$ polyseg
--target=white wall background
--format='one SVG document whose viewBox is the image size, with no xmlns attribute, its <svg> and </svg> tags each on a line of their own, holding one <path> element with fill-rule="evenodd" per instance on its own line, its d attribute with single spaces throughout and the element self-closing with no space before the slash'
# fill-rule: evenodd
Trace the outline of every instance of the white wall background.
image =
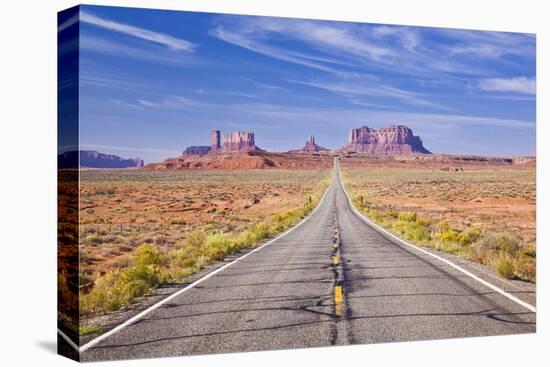
<svg viewBox="0 0 550 367">
<path fill-rule="evenodd" d="M 0 171 L 0 365 L 66 366 L 74 363 L 55 354 L 56 328 L 56 28 L 56 12 L 78 3 L 64 0 L 30 1 L 3 1 L 0 25 L 1 46 Z M 413 0 L 356 1 L 240 0 L 222 2 L 211 0 L 164 1 L 156 0 L 93 1 L 99 5 L 113 5 L 340 20 L 512 31 L 537 33 L 538 65 L 537 75 L 538 201 L 538 335 L 513 336 L 298 350 L 118 362 L 117 366 L 255 366 L 305 365 L 334 366 L 349 364 L 380 365 L 464 366 L 477 365 L 518 366 L 539 366 L 548 361 L 549 325 L 548 308 L 549 222 L 549 146 L 543 143 L 549 135 L 549 106 L 550 28 L 544 1 Z M 93 366 L 107 366 L 113 363 L 98 363 Z"/>
</svg>

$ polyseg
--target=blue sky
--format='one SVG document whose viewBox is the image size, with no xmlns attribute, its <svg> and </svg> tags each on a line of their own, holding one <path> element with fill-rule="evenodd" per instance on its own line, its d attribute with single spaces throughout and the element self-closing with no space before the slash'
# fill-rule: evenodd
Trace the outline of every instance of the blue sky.
<svg viewBox="0 0 550 367">
<path fill-rule="evenodd" d="M 126 157 L 137 156 L 151 162 L 178 155 L 187 145 L 208 145 L 210 131 L 217 128 L 226 133 L 236 130 L 254 131 L 257 145 L 267 150 L 284 151 L 303 146 L 306 137 L 312 133 L 320 145 L 335 149 L 345 144 L 349 129 L 363 125 L 378 128 L 393 124 L 407 124 L 432 152 L 491 155 L 520 155 L 532 153 L 535 146 L 535 35 L 525 34 L 278 18 L 88 6 L 82 6 L 80 14 L 80 141 L 83 149 L 93 149 Z"/>
</svg>

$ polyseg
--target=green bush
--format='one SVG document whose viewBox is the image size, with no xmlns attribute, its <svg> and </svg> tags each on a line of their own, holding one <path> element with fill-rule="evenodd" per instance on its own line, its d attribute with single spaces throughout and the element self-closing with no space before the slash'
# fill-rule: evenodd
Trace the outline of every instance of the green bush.
<svg viewBox="0 0 550 367">
<path fill-rule="evenodd" d="M 136 267 L 146 267 L 150 265 L 161 265 L 165 262 L 159 251 L 157 247 L 151 244 L 142 244 L 136 248 L 133 258 L 133 262 Z"/>
<path fill-rule="evenodd" d="M 399 220 L 393 223 L 392 228 L 397 234 L 404 236 L 407 240 L 422 241 L 428 241 L 430 238 L 430 233 L 429 229 L 425 226 L 417 222 L 413 222 L 401 220 Z"/>
<path fill-rule="evenodd" d="M 211 234 L 207 236 L 205 244 L 201 249 L 201 253 L 209 258 L 213 260 L 219 260 L 228 255 L 231 249 L 231 242 L 222 232 L 216 232 L 218 233 Z"/>
</svg>

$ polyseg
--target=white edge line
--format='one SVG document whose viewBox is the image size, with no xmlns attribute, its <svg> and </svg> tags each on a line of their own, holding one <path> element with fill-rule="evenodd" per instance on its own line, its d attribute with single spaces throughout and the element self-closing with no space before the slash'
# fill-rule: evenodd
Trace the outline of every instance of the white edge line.
<svg viewBox="0 0 550 367">
<path fill-rule="evenodd" d="M 68 341 L 71 346 L 81 353 L 126 327 L 130 325 L 174 298 L 193 288 L 197 285 L 239 261 L 269 245 L 275 241 L 285 236 L 303 224 L 316 212 L 323 202 L 330 188 L 330 185 L 325 191 L 318 204 L 312 212 L 308 216 L 304 218 L 296 225 L 269 241 L 227 264 L 209 273 L 185 287 L 153 305 L 114 328 L 83 345 L 79 347 L 58 328 L 58 331 L 62 337 Z"/>
<path fill-rule="evenodd" d="M 72 340 L 62 331 L 58 328 L 57 330 L 59 335 L 67 342 L 70 346 L 78 351 L 79 349 L 78 345 Z"/>
<path fill-rule="evenodd" d="M 484 280 L 476 275 L 453 263 L 448 260 L 410 243 L 396 236 L 373 222 L 367 218 L 355 208 L 346 189 L 341 180 L 341 174 L 339 170 L 340 183 L 348 200 L 350 206 L 356 215 L 364 222 L 371 227 L 379 232 L 391 237 L 393 239 L 400 243 L 437 259 L 461 272 L 489 288 L 497 292 L 518 304 L 535 313 L 536 313 L 536 307 L 520 299 L 498 287 Z"/>
</svg>

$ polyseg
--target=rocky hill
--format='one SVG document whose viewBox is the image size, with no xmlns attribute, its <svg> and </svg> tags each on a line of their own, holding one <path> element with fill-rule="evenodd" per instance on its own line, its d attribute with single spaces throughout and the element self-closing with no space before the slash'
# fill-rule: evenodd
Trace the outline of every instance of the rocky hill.
<svg viewBox="0 0 550 367">
<path fill-rule="evenodd" d="M 331 168 L 333 159 L 329 154 L 311 154 L 277 153 L 262 151 L 250 151 L 248 152 L 220 152 L 216 154 L 181 156 L 167 159 L 163 162 L 149 164 L 144 167 L 147 169 L 157 170 L 168 169 L 172 170 L 187 169 L 195 170 L 206 169 L 269 169 L 274 168 L 286 169 Z"/>
<path fill-rule="evenodd" d="M 106 154 L 95 151 L 82 150 L 80 151 L 69 151 L 58 155 L 58 169 L 77 168 L 78 164 L 78 160 L 80 157 L 80 168 L 101 168 L 108 169 L 131 168 L 140 168 L 144 166 L 144 161 L 139 158 L 134 158 L 124 159 L 116 155 Z"/>
<path fill-rule="evenodd" d="M 309 136 L 307 140 L 306 141 L 305 146 L 300 149 L 292 150 L 289 152 L 294 153 L 307 153 L 322 152 L 326 152 L 331 151 L 328 149 L 323 147 L 316 144 L 314 136 Z"/>
<path fill-rule="evenodd" d="M 406 126 L 400 125 L 390 125 L 389 127 L 383 128 L 377 130 L 364 126 L 357 128 L 351 130 L 348 139 L 348 143 L 339 150 L 343 152 L 351 152 L 375 154 L 403 154 L 420 153 L 429 154 L 430 152 L 423 146 L 422 141 L 419 136 L 414 136 L 412 130 Z"/>
</svg>

